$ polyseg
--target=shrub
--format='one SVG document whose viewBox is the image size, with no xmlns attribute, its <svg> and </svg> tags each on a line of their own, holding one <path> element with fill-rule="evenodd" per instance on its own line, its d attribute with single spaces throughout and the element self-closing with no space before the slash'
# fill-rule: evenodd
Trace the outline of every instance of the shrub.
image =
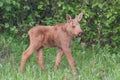
<svg viewBox="0 0 120 80">
<path fill-rule="evenodd" d="M 120 33 L 119 35 L 120 30 L 120 26 L 119 22 L 120 16 L 120 8 L 115 6 L 119 6 L 120 5 L 120 1 L 118 0 L 102 0 L 98 1 L 94 0 L 85 0 L 87 1 L 81 0 L 68 0 L 64 1 L 58 0 L 60 1 L 52 0 L 48 0 L 40 1 L 36 0 L 32 1 L 26 0 L 1 0 L 0 3 L 0 25 L 0 29 L 3 33 L 4 32 L 12 33 L 12 35 L 18 36 L 18 35 L 23 38 L 26 38 L 27 32 L 28 30 L 36 24 L 49 25 L 53 25 L 61 22 L 65 22 L 65 16 L 67 13 L 72 15 L 73 17 L 82 11 L 84 14 L 84 18 L 81 23 L 81 26 L 83 30 L 84 30 L 86 34 L 82 37 L 82 41 L 84 41 L 88 43 L 88 44 L 95 43 L 100 43 L 101 45 L 105 45 L 107 44 L 116 46 L 120 41 Z"/>
</svg>

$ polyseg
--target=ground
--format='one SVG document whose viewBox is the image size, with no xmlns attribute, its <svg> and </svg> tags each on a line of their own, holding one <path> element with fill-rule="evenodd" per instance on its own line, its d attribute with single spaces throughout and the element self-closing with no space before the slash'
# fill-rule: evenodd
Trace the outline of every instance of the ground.
<svg viewBox="0 0 120 80">
<path fill-rule="evenodd" d="M 62 57 L 62 62 L 57 72 L 55 73 L 53 72 L 54 68 L 56 52 L 56 48 L 45 48 L 44 51 L 44 58 L 46 67 L 46 71 L 41 71 L 40 67 L 39 66 L 36 62 L 36 51 L 29 59 L 25 67 L 24 73 L 20 73 L 19 71 L 21 56 L 22 52 L 28 47 L 28 43 L 26 43 L 23 41 L 21 42 L 17 40 L 15 40 L 15 38 L 0 35 L 0 56 L 0 80 L 119 80 L 120 78 L 120 52 L 119 48 L 112 48 L 109 46 L 102 46 L 96 45 L 92 47 L 92 46 L 87 47 L 85 44 L 81 46 L 81 44 L 79 44 L 78 40 L 75 40 L 72 45 L 72 54 L 75 60 L 76 66 L 78 70 L 78 73 L 74 73 L 72 72 L 70 67 L 65 56 Z"/>
</svg>

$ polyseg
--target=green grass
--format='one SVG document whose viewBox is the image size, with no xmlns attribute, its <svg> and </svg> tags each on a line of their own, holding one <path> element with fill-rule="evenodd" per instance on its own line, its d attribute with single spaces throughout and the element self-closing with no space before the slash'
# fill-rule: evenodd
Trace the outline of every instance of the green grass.
<svg viewBox="0 0 120 80">
<path fill-rule="evenodd" d="M 3 55 L 0 60 L 0 80 L 120 80 L 120 52 L 119 48 L 112 48 L 108 46 L 103 47 L 97 46 L 94 47 L 94 49 L 91 47 L 84 46 L 82 49 L 81 45 L 76 41 L 74 41 L 72 47 L 72 54 L 75 60 L 76 66 L 78 70 L 78 72 L 77 74 L 73 73 L 72 72 L 70 67 L 65 56 L 62 57 L 62 62 L 57 72 L 55 74 L 53 70 L 55 62 L 56 53 L 57 49 L 55 48 L 45 48 L 44 51 L 44 58 L 47 71 L 41 71 L 40 67 L 39 66 L 36 62 L 36 51 L 27 61 L 27 63 L 25 67 L 24 73 L 20 73 L 19 71 L 21 56 L 22 52 L 28 47 L 28 44 L 22 41 L 14 39 L 11 37 L 3 35 L 6 37 L 0 36 L 0 55 L 5 54 L 4 58 Z"/>
</svg>

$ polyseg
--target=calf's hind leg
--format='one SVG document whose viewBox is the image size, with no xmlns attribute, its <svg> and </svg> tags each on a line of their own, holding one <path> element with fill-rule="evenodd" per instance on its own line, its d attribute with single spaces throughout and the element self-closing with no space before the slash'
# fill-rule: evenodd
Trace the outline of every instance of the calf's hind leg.
<svg viewBox="0 0 120 80">
<path fill-rule="evenodd" d="M 45 68 L 43 57 L 43 48 L 42 48 L 38 50 L 37 51 L 37 55 L 36 59 L 42 70 L 46 69 Z"/>
<path fill-rule="evenodd" d="M 63 53 L 64 52 L 60 49 L 59 48 L 56 58 L 56 63 L 55 61 L 54 71 L 56 72 L 60 64 Z"/>
<path fill-rule="evenodd" d="M 32 54 L 34 51 L 35 50 L 33 46 L 29 46 L 27 50 L 22 53 L 22 56 L 20 68 L 20 72 L 23 72 L 26 61 Z"/>
</svg>

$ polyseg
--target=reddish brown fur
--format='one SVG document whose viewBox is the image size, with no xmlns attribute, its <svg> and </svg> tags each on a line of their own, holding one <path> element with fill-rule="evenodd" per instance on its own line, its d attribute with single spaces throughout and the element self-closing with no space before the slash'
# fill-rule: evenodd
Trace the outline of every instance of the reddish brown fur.
<svg viewBox="0 0 120 80">
<path fill-rule="evenodd" d="M 46 47 L 57 47 L 58 49 L 58 51 L 55 64 L 54 71 L 56 71 L 57 70 L 59 65 L 61 61 L 61 56 L 62 58 L 63 52 L 64 52 L 72 69 L 72 70 L 76 72 L 76 70 L 74 60 L 71 54 L 71 50 L 70 47 L 72 40 L 75 37 L 73 36 L 81 35 L 82 31 L 80 28 L 80 26 L 78 22 L 82 19 L 83 13 L 80 13 L 75 19 L 71 19 L 71 16 L 70 15 L 66 15 L 67 23 L 58 24 L 54 26 L 38 26 L 34 27 L 31 29 L 30 29 L 28 33 L 30 38 L 30 44 L 28 48 L 25 52 L 23 52 L 21 61 L 20 70 L 22 72 L 23 72 L 24 66 L 29 56 L 31 56 L 34 51 L 37 51 L 37 58 L 36 56 L 37 61 L 42 69 L 45 69 L 43 58 L 43 48 Z"/>
</svg>

